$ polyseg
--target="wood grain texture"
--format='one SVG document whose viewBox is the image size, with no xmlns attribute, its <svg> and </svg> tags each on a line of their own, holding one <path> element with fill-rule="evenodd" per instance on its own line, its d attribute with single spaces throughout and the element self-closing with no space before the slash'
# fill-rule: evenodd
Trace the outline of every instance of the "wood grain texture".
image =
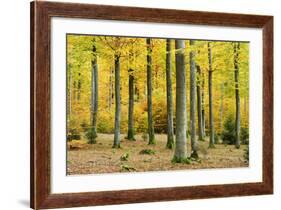
<svg viewBox="0 0 281 210">
<path fill-rule="evenodd" d="M 38 209 L 100 205 L 163 201 L 174 200 L 208 198 L 249 195 L 273 194 L 273 17 L 253 15 L 190 11 L 158 9 L 106 6 L 86 4 L 61 3 L 51 2 L 40 2 L 36 1 L 31 3 L 31 61 L 31 100 L 30 104 L 31 116 L 30 114 L 31 122 L 30 130 L 31 136 L 31 171 L 31 187 L 30 199 L 31 208 Z M 263 181 L 259 183 L 217 185 L 182 187 L 162 188 L 100 192 L 56 194 L 51 194 L 50 187 L 50 118 L 51 120 L 50 92 L 50 21 L 52 17 L 59 17 L 135 21 L 163 23 L 188 24 L 210 25 L 217 26 L 230 26 L 259 28 L 263 28 Z"/>
<path fill-rule="evenodd" d="M 273 17 L 268 21 L 266 22 L 263 28 L 263 181 L 269 190 L 273 193 L 273 121 L 274 117 L 273 96 L 274 92 L 273 87 L 273 32 Z"/>
<path fill-rule="evenodd" d="M 34 6 L 32 2 L 30 10 L 30 69 L 31 67 L 30 74 L 30 124 L 31 122 L 30 129 L 30 204 L 33 209 L 34 205 L 35 199 L 34 201 L 35 193 L 34 187 L 35 177 L 35 170 L 34 158 L 35 160 L 34 154 L 35 156 L 34 151 L 35 141 L 33 133 L 34 133 L 34 105 L 34 90 L 33 92 L 34 86 L 34 69 L 35 71 L 34 64 L 35 60 L 34 45 L 34 33 L 35 29 L 34 24 Z"/>
</svg>

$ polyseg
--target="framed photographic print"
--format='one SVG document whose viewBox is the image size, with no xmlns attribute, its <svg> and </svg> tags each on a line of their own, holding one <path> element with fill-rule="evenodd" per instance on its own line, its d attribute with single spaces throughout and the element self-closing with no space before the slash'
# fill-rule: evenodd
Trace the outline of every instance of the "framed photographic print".
<svg viewBox="0 0 281 210">
<path fill-rule="evenodd" d="M 31 3 L 31 208 L 39 209 L 146 202 L 268 194 L 273 194 L 273 16 L 268 16 L 176 10 L 35 1 Z"/>
</svg>

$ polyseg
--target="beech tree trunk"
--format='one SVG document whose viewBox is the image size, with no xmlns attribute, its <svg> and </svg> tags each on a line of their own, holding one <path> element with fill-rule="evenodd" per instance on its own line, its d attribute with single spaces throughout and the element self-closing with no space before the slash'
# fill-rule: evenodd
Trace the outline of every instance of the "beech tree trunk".
<svg viewBox="0 0 281 210">
<path fill-rule="evenodd" d="M 120 129 L 121 111 L 121 106 L 120 87 L 120 55 L 116 54 L 115 55 L 115 114 L 114 139 L 113 148 L 120 148 Z"/>
<path fill-rule="evenodd" d="M 239 65 L 238 61 L 239 57 L 240 43 L 238 42 L 239 43 L 234 43 L 234 69 L 235 85 L 235 89 L 236 107 L 236 112 L 235 129 L 235 146 L 238 150 L 240 147 L 240 103 L 239 86 Z"/>
<path fill-rule="evenodd" d="M 152 51 L 152 47 L 151 38 L 147 38 L 146 40 L 147 48 L 147 98 L 148 116 L 148 125 L 149 143 L 147 144 L 155 144 L 154 127 L 153 123 L 152 106 L 152 55 L 151 57 Z"/>
<path fill-rule="evenodd" d="M 199 65 L 197 65 L 197 73 L 198 77 L 197 84 L 197 111 L 198 125 L 198 129 L 199 139 L 200 141 L 204 141 L 203 127 L 202 118 L 202 105 L 201 84 L 201 69 Z"/>
<path fill-rule="evenodd" d="M 110 67 L 110 71 L 109 82 L 109 91 L 108 106 L 109 110 L 111 110 L 114 93 L 113 95 L 113 73 L 114 71 L 112 67 Z"/>
<path fill-rule="evenodd" d="M 96 143 L 97 131 L 97 123 L 98 105 L 98 66 L 97 62 L 96 47 L 94 43 L 93 48 L 93 54 L 94 54 L 92 62 L 92 66 L 91 83 L 91 122 L 92 130 L 93 134 L 91 139 L 89 139 L 89 143 L 92 144 Z M 78 93 L 80 99 L 80 90 Z M 81 83 L 78 83 L 78 87 L 79 89 L 79 84 Z"/>
<path fill-rule="evenodd" d="M 191 157 L 196 158 L 198 158 L 197 148 L 196 131 L 196 74 L 195 57 L 195 53 L 193 49 L 192 48 L 194 45 L 194 40 L 190 40 L 190 46 L 191 48 L 190 53 L 189 57 L 190 55 L 190 124 L 191 144 L 191 151 L 192 149 Z"/>
<path fill-rule="evenodd" d="M 220 105 L 220 131 L 222 134 L 223 128 L 223 106 L 224 92 L 224 83 L 221 83 L 221 90 Z"/>
<path fill-rule="evenodd" d="M 209 63 L 208 80 L 209 98 L 209 139 L 210 137 L 209 144 L 209 148 L 214 148 L 214 130 L 213 113 L 213 109 L 212 88 L 212 72 L 213 74 L 212 65 L 212 51 L 211 46 L 209 41 L 208 43 L 208 59 Z"/>
<path fill-rule="evenodd" d="M 187 150 L 186 131 L 187 127 L 186 112 L 186 79 L 185 58 L 184 54 L 185 48 L 185 41 L 183 40 L 177 40 L 175 41 L 176 51 L 176 144 L 175 148 L 174 161 L 177 162 L 184 162 L 187 157 Z"/>
<path fill-rule="evenodd" d="M 69 92 L 68 99 L 68 108 L 67 110 L 68 114 L 67 112 L 68 116 L 68 121 L 70 120 L 69 117 L 71 116 L 72 106 L 72 70 L 71 66 L 69 66 L 68 77 L 68 91 L 69 89 L 68 94 Z"/>
<path fill-rule="evenodd" d="M 205 132 L 206 123 L 204 122 L 206 122 L 205 119 L 205 76 L 203 71 L 202 73 L 202 92 L 201 90 L 202 94 L 202 107 L 201 105 L 202 109 L 202 129 L 204 140 L 205 140 L 206 133 Z"/>
<path fill-rule="evenodd" d="M 172 85 L 172 71 L 171 44 L 172 40 L 168 39 L 166 41 L 166 80 L 167 108 L 167 142 L 166 146 L 168 149 L 172 149 L 174 145 L 174 137 L 173 118 L 173 104 Z"/>
<path fill-rule="evenodd" d="M 129 99 L 128 116 L 128 130 L 127 139 L 130 140 L 135 140 L 134 135 L 134 121 L 133 117 L 134 113 L 134 80 L 133 69 L 130 68 L 129 71 Z"/>
</svg>

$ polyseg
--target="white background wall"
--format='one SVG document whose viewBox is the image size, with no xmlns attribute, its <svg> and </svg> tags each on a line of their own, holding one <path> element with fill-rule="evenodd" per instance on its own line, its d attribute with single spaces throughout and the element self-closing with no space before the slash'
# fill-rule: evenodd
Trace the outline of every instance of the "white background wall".
<svg viewBox="0 0 281 210">
<path fill-rule="evenodd" d="M 29 94 L 29 0 L 17 0 L 9 1 L 8 0 L 0 2 L 0 21 L 1 25 L 0 42 L 0 140 L 0 209 L 9 209 L 13 210 L 28 209 L 29 203 Z M 281 83 L 281 62 L 281 45 L 280 41 L 281 33 L 281 9 L 279 0 L 237 0 L 233 1 L 225 0 L 136 0 L 119 0 L 118 2 L 113 0 L 87 0 L 79 1 L 77 0 L 73 2 L 83 2 L 101 4 L 124 5 L 131 6 L 154 7 L 180 9 L 244 13 L 275 15 L 275 107 L 281 107 L 281 88 L 277 88 Z M 275 113 L 275 191 L 274 195 L 229 198 L 168 202 L 123 205 L 119 206 L 90 207 L 81 209 L 112 210 L 119 208 L 127 210 L 136 209 L 174 209 L 205 210 L 219 209 L 236 210 L 250 209 L 261 210 L 268 209 L 277 210 L 281 199 L 281 160 L 280 156 L 281 150 L 281 143 L 279 139 L 281 135 L 281 111 L 276 108 Z"/>
</svg>

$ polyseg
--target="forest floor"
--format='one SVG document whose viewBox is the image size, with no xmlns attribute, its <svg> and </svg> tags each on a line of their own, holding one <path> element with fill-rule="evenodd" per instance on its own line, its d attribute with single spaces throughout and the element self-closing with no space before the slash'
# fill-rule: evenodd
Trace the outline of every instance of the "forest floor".
<svg viewBox="0 0 281 210">
<path fill-rule="evenodd" d="M 165 149 L 166 143 L 166 134 L 155 134 L 156 145 L 148 145 L 146 140 L 145 142 L 141 135 L 135 135 L 136 141 L 129 141 L 125 139 L 125 135 L 121 135 L 121 149 L 112 149 L 113 138 L 113 134 L 98 134 L 97 143 L 92 145 L 87 144 L 86 140 L 73 141 L 68 142 L 67 161 L 67 175 L 83 174 L 129 172 L 157 171 L 172 170 L 194 169 L 219 168 L 248 167 L 248 163 L 246 163 L 243 156 L 247 145 L 241 145 L 240 149 L 235 149 L 233 145 L 216 144 L 216 148 L 208 149 L 208 140 L 204 141 L 199 141 L 198 144 L 200 161 L 192 161 L 191 164 L 174 163 L 170 162 L 174 154 L 174 150 Z M 141 154 L 140 152 L 145 149 L 149 149 L 152 150 L 154 154 Z M 188 144 L 188 150 L 190 155 L 190 144 Z"/>
</svg>

